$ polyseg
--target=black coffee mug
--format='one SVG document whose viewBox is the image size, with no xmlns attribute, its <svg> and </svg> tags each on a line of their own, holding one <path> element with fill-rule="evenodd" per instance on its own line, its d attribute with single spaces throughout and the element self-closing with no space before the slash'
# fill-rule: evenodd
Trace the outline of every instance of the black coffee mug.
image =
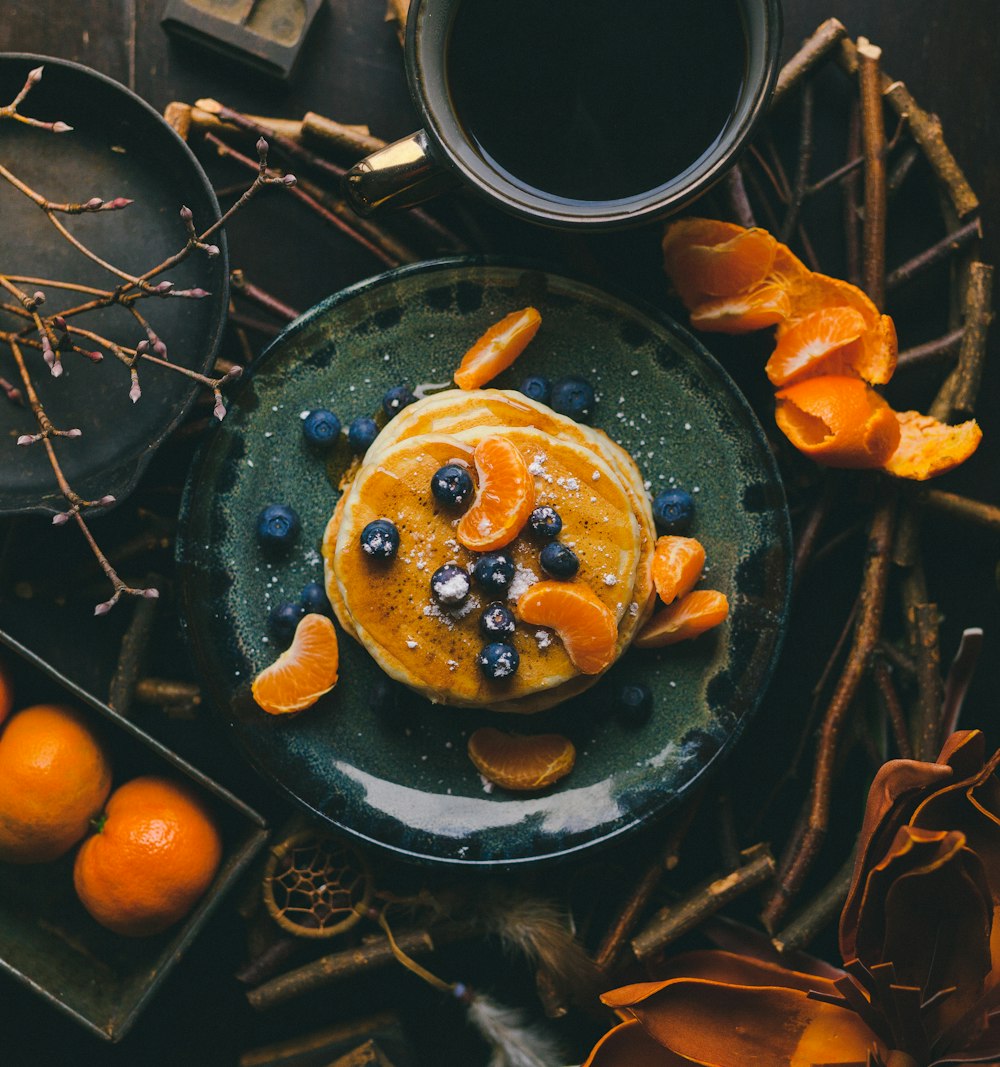
<svg viewBox="0 0 1000 1067">
<path fill-rule="evenodd" d="M 780 0 L 411 0 L 404 54 L 411 93 L 425 128 L 370 155 L 349 170 L 344 194 L 363 216 L 384 208 L 411 206 L 461 182 L 505 211 L 544 225 L 595 230 L 618 228 L 671 215 L 702 193 L 727 171 L 764 113 L 777 75 L 781 33 Z"/>
</svg>

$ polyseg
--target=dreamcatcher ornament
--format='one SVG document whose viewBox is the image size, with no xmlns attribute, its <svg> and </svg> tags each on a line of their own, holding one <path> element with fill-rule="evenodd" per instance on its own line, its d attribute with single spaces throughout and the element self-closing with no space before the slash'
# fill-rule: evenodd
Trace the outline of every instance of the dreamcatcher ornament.
<svg viewBox="0 0 1000 1067">
<path fill-rule="evenodd" d="M 305 939 L 328 939 L 347 933 L 365 919 L 380 926 L 395 960 L 427 984 L 464 1005 L 469 1023 L 476 1029 L 493 1052 L 488 1067 L 561 1067 L 568 1061 L 554 1036 L 522 1010 L 503 1004 L 489 994 L 460 981 L 445 981 L 418 962 L 400 946 L 387 917 L 391 907 L 429 911 L 435 919 L 455 918 L 468 910 L 469 901 L 451 893 L 440 897 L 425 891 L 412 896 L 399 896 L 376 887 L 370 864 L 357 848 L 334 836 L 303 828 L 272 847 L 262 879 L 262 896 L 266 911 L 283 931 Z M 540 989 L 555 990 L 575 1001 L 590 997 L 596 986 L 598 971 L 579 946 L 555 905 L 516 891 L 479 887 L 475 897 L 473 930 L 497 936 L 506 950 L 520 952 L 537 970 Z"/>
</svg>

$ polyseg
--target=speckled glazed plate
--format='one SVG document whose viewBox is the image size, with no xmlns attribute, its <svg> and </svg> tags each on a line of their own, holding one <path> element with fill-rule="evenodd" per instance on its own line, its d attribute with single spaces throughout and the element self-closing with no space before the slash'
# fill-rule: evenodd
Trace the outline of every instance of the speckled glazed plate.
<svg viewBox="0 0 1000 1067">
<path fill-rule="evenodd" d="M 442 863 L 503 866 L 563 857 L 618 837 L 669 810 L 732 747 L 763 693 L 782 638 L 789 588 L 790 533 L 782 488 L 760 425 L 724 371 L 694 338 L 668 319 L 581 283 L 534 268 L 473 259 L 451 259 L 404 267 L 351 287 L 316 306 L 283 331 L 260 361 L 195 463 L 185 494 L 178 547 L 184 620 L 203 683 L 245 754 L 263 775 L 328 824 L 406 857 Z M 336 410 L 345 424 L 358 415 L 375 413 L 389 385 L 446 382 L 467 347 L 498 317 L 531 303 L 542 311 L 542 327 L 522 358 L 493 384 L 513 388 L 529 373 L 584 375 L 599 395 L 594 422 L 635 454 L 653 492 L 674 483 L 696 494 L 694 533 L 708 550 L 707 584 L 728 594 L 732 609 L 727 623 L 696 641 L 655 651 L 632 650 L 587 694 L 534 717 L 435 706 L 388 681 L 362 647 L 340 632 L 340 682 L 319 704 L 295 716 L 270 717 L 254 705 L 250 680 L 277 655 L 265 628 L 269 605 L 296 597 L 306 583 L 323 578 L 318 550 L 349 455 L 345 444 L 324 462 L 303 441 L 300 414 L 320 405 Z M 513 794 L 487 788 L 466 755 L 470 732 L 486 723 L 524 732 L 563 732 L 575 742 L 579 756 L 572 774 L 542 795 Z M 266 559 L 255 542 L 255 518 L 264 504 L 293 504 L 302 519 L 302 538 L 285 558 Z M 650 685 L 656 699 L 653 715 L 639 726 L 614 714 L 614 694 L 632 679 Z"/>
</svg>

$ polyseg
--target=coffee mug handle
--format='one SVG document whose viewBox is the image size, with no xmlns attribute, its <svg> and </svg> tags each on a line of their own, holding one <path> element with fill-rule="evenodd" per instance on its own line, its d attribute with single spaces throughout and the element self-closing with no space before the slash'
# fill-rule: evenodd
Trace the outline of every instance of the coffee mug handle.
<svg viewBox="0 0 1000 1067">
<path fill-rule="evenodd" d="M 347 171 L 344 180 L 344 194 L 354 210 L 363 217 L 381 210 L 411 207 L 458 185 L 457 176 L 436 161 L 425 131 L 421 130 L 407 137 L 387 145 L 364 158 Z"/>
</svg>

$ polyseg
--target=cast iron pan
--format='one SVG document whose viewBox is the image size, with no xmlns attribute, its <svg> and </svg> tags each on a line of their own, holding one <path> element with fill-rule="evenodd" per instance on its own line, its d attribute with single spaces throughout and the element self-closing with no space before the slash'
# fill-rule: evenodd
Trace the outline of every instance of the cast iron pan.
<svg viewBox="0 0 1000 1067">
<path fill-rule="evenodd" d="M 135 275 L 159 263 L 181 247 L 187 235 L 178 213 L 182 204 L 191 207 L 199 233 L 219 217 L 219 207 L 210 184 L 192 152 L 153 108 L 119 83 L 78 64 L 42 56 L 0 54 L 0 102 L 7 104 L 17 94 L 31 68 L 43 65 L 44 75 L 18 110 L 33 118 L 70 123 L 74 131 L 58 135 L 13 121 L 0 121 L 0 164 L 54 202 L 77 202 L 123 196 L 136 201 L 121 211 L 61 217 L 69 230 L 107 261 Z M 70 352 L 63 357 L 65 374 L 54 380 L 36 348 L 24 350 L 38 395 L 56 426 L 83 430 L 80 439 L 55 441 L 59 460 L 71 485 L 86 499 L 112 494 L 120 501 L 129 493 L 159 444 L 180 421 L 202 387 L 180 374 L 146 363 L 139 366 L 142 395 L 135 405 L 129 400 L 129 370 L 110 354 L 98 365 Z M 228 298 L 228 270 L 224 236 L 214 238 L 222 253 L 211 260 L 198 253 L 163 276 L 180 288 L 202 287 L 213 294 L 205 299 L 153 298 L 140 302 L 140 309 L 166 344 L 170 361 L 203 372 L 212 366 L 222 333 Z M 0 180 L 0 273 L 61 280 L 110 289 L 119 281 L 60 237 L 40 209 L 7 182 Z M 30 408 L 12 405 L 0 393 L 0 515 L 63 510 L 66 506 L 41 446 L 15 447 L 17 436 L 37 430 Z M 131 315 L 119 306 L 82 315 L 76 322 L 131 348 L 146 336 Z M 21 285 L 22 289 L 46 291 L 45 313 L 71 307 L 87 297 L 47 285 Z M 0 377 L 21 385 L 8 346 L 0 344 Z M 0 310 L 0 330 L 20 329 L 24 322 Z M 0 305 L 12 302 L 6 292 L 0 295 Z"/>
</svg>

